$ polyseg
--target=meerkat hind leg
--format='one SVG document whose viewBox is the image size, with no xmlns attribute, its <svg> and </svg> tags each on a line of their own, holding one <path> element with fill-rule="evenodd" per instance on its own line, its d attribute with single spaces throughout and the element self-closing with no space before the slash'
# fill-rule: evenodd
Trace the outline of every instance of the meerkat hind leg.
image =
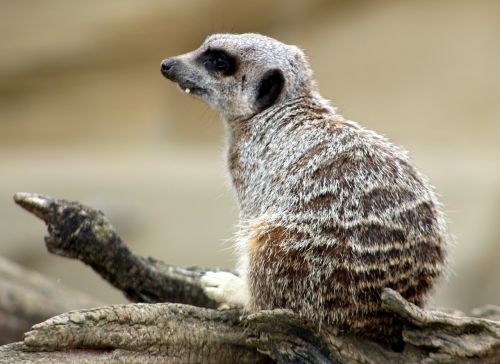
<svg viewBox="0 0 500 364">
<path fill-rule="evenodd" d="M 249 299 L 248 289 L 245 280 L 229 272 L 220 271 L 216 272 L 209 271 L 205 273 L 201 280 L 203 288 L 208 297 L 218 302 L 228 304 L 232 306 L 245 306 Z"/>
</svg>

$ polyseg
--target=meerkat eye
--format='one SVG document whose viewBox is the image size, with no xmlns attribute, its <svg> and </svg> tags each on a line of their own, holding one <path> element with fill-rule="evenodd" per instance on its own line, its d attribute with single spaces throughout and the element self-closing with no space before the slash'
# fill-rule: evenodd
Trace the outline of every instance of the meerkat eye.
<svg viewBox="0 0 500 364">
<path fill-rule="evenodd" d="M 278 69 L 274 69 L 267 72 L 262 79 L 258 87 L 256 102 L 259 109 L 261 111 L 269 107 L 275 103 L 281 93 L 282 89 L 283 89 L 285 80 L 282 72 Z"/>
<path fill-rule="evenodd" d="M 226 52 L 221 50 L 215 50 L 209 49 L 202 54 L 200 59 L 205 68 L 209 71 L 213 71 L 220 72 L 226 76 L 236 73 L 236 61 L 234 57 L 230 55 Z"/>
</svg>

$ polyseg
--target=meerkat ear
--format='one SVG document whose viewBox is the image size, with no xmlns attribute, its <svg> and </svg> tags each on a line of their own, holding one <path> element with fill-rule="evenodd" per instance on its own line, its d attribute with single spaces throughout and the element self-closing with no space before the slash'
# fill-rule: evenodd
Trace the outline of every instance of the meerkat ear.
<svg viewBox="0 0 500 364">
<path fill-rule="evenodd" d="M 256 101 L 259 111 L 262 111 L 267 108 L 274 104 L 281 93 L 284 86 L 285 80 L 282 72 L 278 69 L 273 69 L 266 72 L 259 84 L 258 89 Z"/>
</svg>

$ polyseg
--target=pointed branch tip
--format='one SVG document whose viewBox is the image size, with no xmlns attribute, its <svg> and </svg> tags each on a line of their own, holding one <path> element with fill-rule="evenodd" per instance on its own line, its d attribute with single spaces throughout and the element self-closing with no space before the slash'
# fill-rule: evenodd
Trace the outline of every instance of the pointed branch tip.
<svg viewBox="0 0 500 364">
<path fill-rule="evenodd" d="M 14 194 L 14 201 L 20 206 L 26 210 L 34 214 L 38 217 L 42 219 L 47 215 L 49 208 L 54 201 L 54 199 L 48 196 L 40 194 L 24 192 L 19 192 Z"/>
</svg>

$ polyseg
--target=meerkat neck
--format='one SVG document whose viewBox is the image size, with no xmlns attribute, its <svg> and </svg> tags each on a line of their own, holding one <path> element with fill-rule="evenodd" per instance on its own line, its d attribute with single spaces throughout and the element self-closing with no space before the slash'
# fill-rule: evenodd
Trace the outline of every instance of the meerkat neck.
<svg viewBox="0 0 500 364">
<path fill-rule="evenodd" d="M 306 96 L 297 97 L 275 105 L 247 119 L 226 120 L 230 145 L 242 139 L 247 139 L 252 135 L 261 135 L 271 132 L 275 129 L 281 127 L 295 119 L 292 117 L 298 115 L 295 113 L 301 113 L 306 108 L 318 117 L 328 117 L 337 116 L 335 107 L 331 106 L 330 102 L 322 97 L 318 93 L 314 92 Z"/>
</svg>

